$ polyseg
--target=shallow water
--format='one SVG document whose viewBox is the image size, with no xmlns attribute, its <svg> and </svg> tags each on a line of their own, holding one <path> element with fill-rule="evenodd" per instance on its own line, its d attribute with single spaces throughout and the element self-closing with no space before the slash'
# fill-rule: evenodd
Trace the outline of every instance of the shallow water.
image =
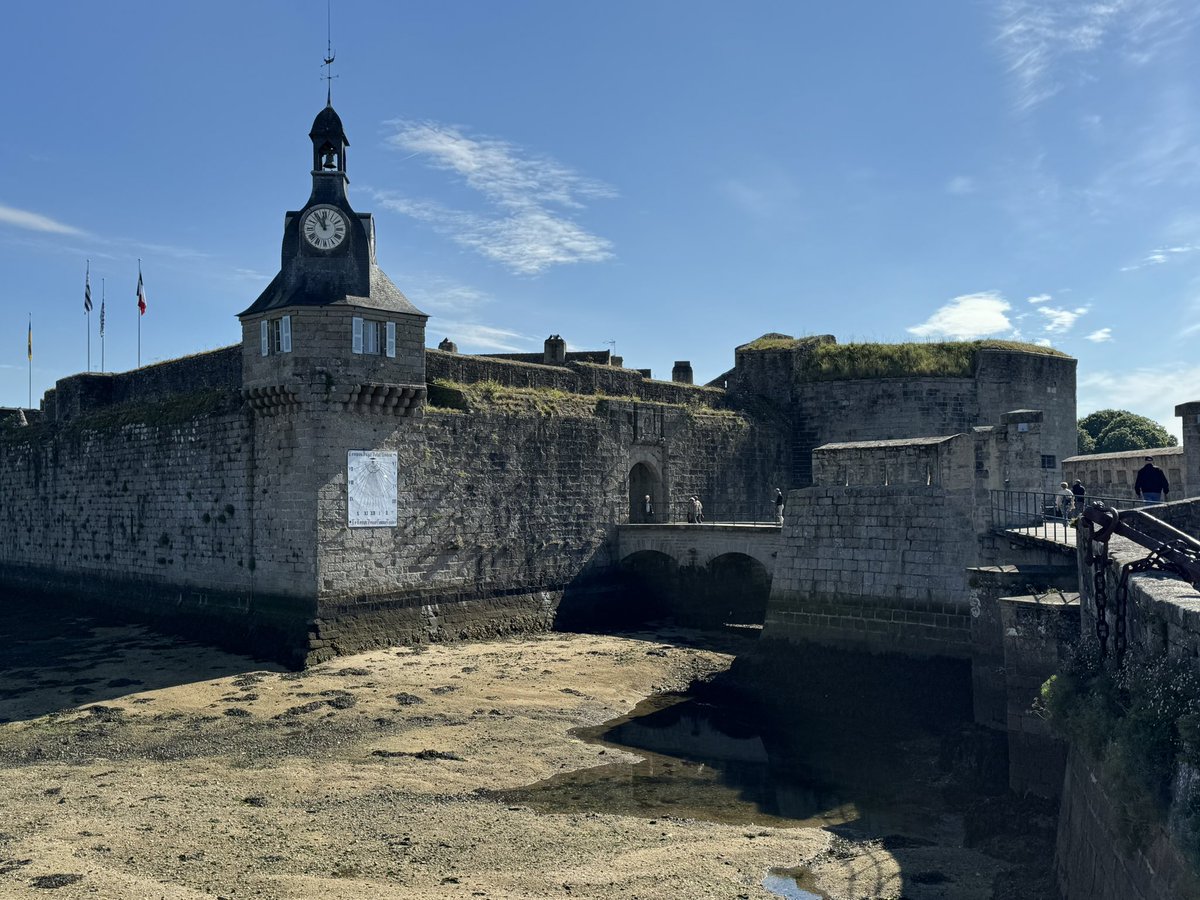
<svg viewBox="0 0 1200 900">
<path fill-rule="evenodd" d="M 566 773 L 496 796 L 549 812 L 600 812 L 652 818 L 688 818 L 731 824 L 777 827 L 836 827 L 890 837 L 891 842 L 912 845 L 962 842 L 962 819 L 943 807 L 914 781 L 897 780 L 891 768 L 872 764 L 877 749 L 813 742 L 809 759 L 797 759 L 791 742 L 781 743 L 733 709 L 685 695 L 671 694 L 648 698 L 629 715 L 574 733 L 587 741 L 639 753 L 640 762 L 619 762 Z M 930 742 L 910 739 L 903 747 L 908 754 L 937 755 Z M 909 776 L 922 772 L 922 765 L 909 765 Z"/>
</svg>

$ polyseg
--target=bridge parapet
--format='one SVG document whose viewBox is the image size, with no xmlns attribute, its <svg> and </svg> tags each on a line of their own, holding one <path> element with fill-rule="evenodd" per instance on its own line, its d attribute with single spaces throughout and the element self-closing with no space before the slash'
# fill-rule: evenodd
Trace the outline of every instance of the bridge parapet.
<svg viewBox="0 0 1200 900">
<path fill-rule="evenodd" d="M 664 554 L 681 566 L 693 565 L 703 567 L 718 557 L 730 554 L 739 554 L 750 557 L 764 566 L 768 574 L 774 575 L 777 554 L 782 544 L 782 527 L 774 524 L 625 524 L 618 527 L 617 550 L 616 559 L 623 560 L 638 552 L 651 551 Z"/>
</svg>

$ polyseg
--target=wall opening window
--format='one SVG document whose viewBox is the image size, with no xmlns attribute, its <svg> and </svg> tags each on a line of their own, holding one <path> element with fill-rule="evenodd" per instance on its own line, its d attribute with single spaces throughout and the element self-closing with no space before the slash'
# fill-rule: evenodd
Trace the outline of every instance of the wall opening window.
<svg viewBox="0 0 1200 900">
<path fill-rule="evenodd" d="M 357 354 L 396 356 L 396 326 L 394 322 L 386 322 L 355 317 L 352 320 L 352 352 Z"/>
<path fill-rule="evenodd" d="M 1041 467 L 1044 469 L 1053 469 L 1057 467 L 1056 456 L 1052 455 L 1041 455 Z"/>
<path fill-rule="evenodd" d="M 288 353 L 292 351 L 290 316 L 283 316 L 279 318 L 268 320 L 264 319 L 260 323 L 260 333 L 261 355 L 265 356 L 281 353 Z"/>
</svg>

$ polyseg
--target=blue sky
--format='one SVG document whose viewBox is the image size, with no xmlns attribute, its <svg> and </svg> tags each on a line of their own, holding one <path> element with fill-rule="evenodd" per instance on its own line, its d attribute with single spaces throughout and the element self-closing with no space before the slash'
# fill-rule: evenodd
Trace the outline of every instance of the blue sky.
<svg viewBox="0 0 1200 900">
<path fill-rule="evenodd" d="M 732 366 L 734 347 L 767 332 L 836 335 L 841 342 L 996 337 L 1049 343 L 1079 359 L 1079 413 L 1116 405 L 1153 417 L 1178 434 L 1173 405 L 1200 398 L 1200 7 L 1183 0 L 1042 0 L 712 3 L 702 0 L 339 2 L 333 6 L 334 104 L 348 129 L 351 203 L 376 214 L 380 265 L 430 319 L 429 345 L 449 335 L 464 352 L 539 350 L 547 334 L 561 333 L 574 348 L 614 346 L 627 363 L 668 379 L 675 359 L 690 359 L 701 382 Z M 251 303 L 278 268 L 283 212 L 303 205 L 310 189 L 308 128 L 325 100 L 326 4 L 320 0 L 165 3 L 113 1 L 6 6 L 9 135 L 0 145 L 0 319 L 9 349 L 0 353 L 0 405 L 24 405 L 27 396 L 26 323 L 33 313 L 33 402 L 59 378 L 86 369 L 85 260 L 92 260 L 92 368 L 99 369 L 98 311 L 102 278 L 107 298 L 106 368 L 132 369 L 137 356 L 136 261 L 141 257 L 150 309 L 142 321 L 143 363 L 236 343 L 236 314 Z"/>
</svg>

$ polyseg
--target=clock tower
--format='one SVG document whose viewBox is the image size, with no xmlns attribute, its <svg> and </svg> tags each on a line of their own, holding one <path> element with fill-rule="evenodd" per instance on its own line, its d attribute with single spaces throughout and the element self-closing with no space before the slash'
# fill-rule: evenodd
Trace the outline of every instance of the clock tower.
<svg viewBox="0 0 1200 900">
<path fill-rule="evenodd" d="M 280 270 L 254 303 L 239 315 L 243 328 L 243 389 L 255 409 L 278 410 L 298 405 L 333 403 L 348 409 L 383 411 L 402 416 L 420 415 L 425 396 L 424 335 L 427 316 L 415 307 L 377 265 L 373 215 L 354 211 L 347 197 L 346 135 L 339 115 L 328 101 L 315 118 L 309 134 L 312 146 L 311 193 L 303 208 L 285 213 Z"/>
</svg>

